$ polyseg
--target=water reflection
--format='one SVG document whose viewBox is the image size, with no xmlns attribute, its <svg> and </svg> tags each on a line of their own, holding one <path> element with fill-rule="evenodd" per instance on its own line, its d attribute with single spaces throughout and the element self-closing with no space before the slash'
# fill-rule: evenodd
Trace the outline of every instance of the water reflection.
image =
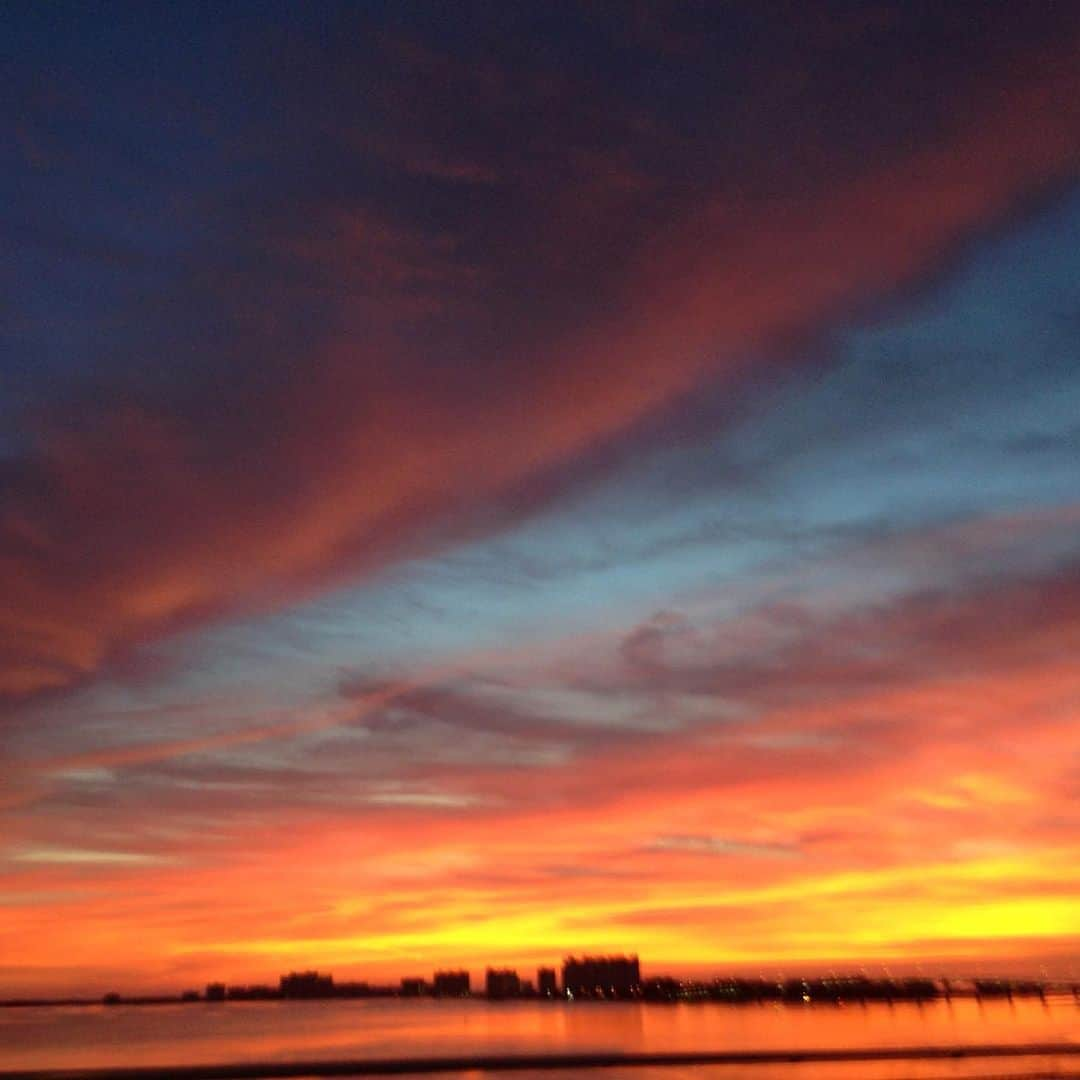
<svg viewBox="0 0 1080 1080">
<path fill-rule="evenodd" d="M 720 1065 L 650 1068 L 603 1069 L 596 1074 L 598 1080 L 1007 1080 L 1030 1078 L 1065 1080 L 1080 1076 L 1080 1070 L 1075 1059 L 1065 1056 L 1025 1056 L 1010 1059 L 1006 1062 L 982 1060 L 824 1063 L 757 1065 Z M 543 1071 L 444 1073 L 441 1080 L 543 1080 L 564 1080 L 568 1074 Z"/>
<path fill-rule="evenodd" d="M 985 1001 L 966 999 L 928 1004 L 787 1007 L 778 1005 L 653 1005 L 590 1003 L 377 1000 L 0 1009 L 0 1044 L 5 1048 L 2 1068 L 64 1068 L 512 1053 L 639 1051 L 765 1050 L 1080 1041 L 1080 1009 L 1072 997 L 1047 1000 Z M 627 1080 L 675 1079 L 681 1075 L 718 1080 L 735 1077 L 822 1077 L 821 1066 L 784 1066 L 781 1073 L 723 1066 L 624 1071 Z M 875 1073 L 864 1063 L 854 1069 L 834 1063 L 826 1070 L 829 1077 L 974 1076 L 966 1062 L 931 1062 L 921 1073 L 913 1062 L 885 1063 Z M 992 1070 L 998 1074 L 1017 1074 L 1016 1059 L 1010 1059 Z M 617 1080 L 617 1070 L 603 1070 L 603 1080 Z M 1077 1071 L 1080 1057 L 1061 1067 Z"/>
</svg>

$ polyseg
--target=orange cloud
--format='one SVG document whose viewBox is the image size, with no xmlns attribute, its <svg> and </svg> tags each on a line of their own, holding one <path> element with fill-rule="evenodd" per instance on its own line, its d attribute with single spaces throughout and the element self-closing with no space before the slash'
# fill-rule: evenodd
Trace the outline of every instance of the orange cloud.
<svg viewBox="0 0 1080 1080">
<path fill-rule="evenodd" d="M 550 962 L 567 950 L 637 948 L 654 967 L 691 968 L 705 956 L 717 966 L 769 968 L 861 961 L 1020 965 L 1032 955 L 1063 954 L 1079 932 L 1080 860 L 1075 820 L 1078 680 L 1071 636 L 1080 607 L 1067 577 L 1042 587 L 1006 585 L 959 599 L 903 601 L 873 618 L 849 617 L 863 646 L 844 672 L 827 653 L 792 653 L 791 680 L 816 692 L 793 704 L 782 692 L 757 694 L 754 718 L 697 724 L 660 738 L 639 735 L 588 745 L 562 763 L 514 768 L 443 764 L 426 779 L 467 798 L 314 808 L 291 801 L 289 782 L 276 782 L 271 799 L 242 814 L 232 792 L 223 818 L 209 786 L 196 794 L 208 824 L 169 845 L 130 822 L 123 829 L 125 846 L 37 819 L 21 835 L 5 888 L 6 918 L 0 946 L 29 984 L 60 968 L 100 973 L 101 958 L 138 966 L 150 983 L 270 977 L 292 965 L 315 964 L 366 977 L 388 977 L 442 963 Z M 866 679 L 857 669 L 867 656 L 895 658 L 895 677 Z M 1031 646 L 1004 663 L 998 641 L 1021 634 Z M 843 655 L 853 639 L 835 624 L 824 636 Z M 818 682 L 799 670 L 817 664 L 829 674 Z M 1053 605 L 1023 603 L 1023 596 L 1053 596 Z M 927 643 L 913 665 L 909 642 Z M 822 628 L 807 622 L 802 632 L 812 641 Z"/>
</svg>

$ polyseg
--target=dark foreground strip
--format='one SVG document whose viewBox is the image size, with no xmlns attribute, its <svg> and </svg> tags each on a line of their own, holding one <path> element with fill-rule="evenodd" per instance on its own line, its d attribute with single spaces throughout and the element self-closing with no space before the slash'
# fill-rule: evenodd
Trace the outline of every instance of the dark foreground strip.
<svg viewBox="0 0 1080 1080">
<path fill-rule="evenodd" d="M 630 1053 L 613 1052 L 524 1055 L 484 1055 L 399 1059 L 331 1060 L 87 1069 L 33 1070 L 0 1070 L 0 1080 L 277 1080 L 281 1078 L 404 1075 L 475 1071 L 562 1070 L 607 1067 L 639 1067 L 705 1065 L 747 1065 L 976 1058 L 1040 1057 L 1061 1055 L 1080 1056 L 1080 1043 L 1048 1043 L 1040 1044 L 901 1047 L 775 1051 L 741 1051 Z"/>
</svg>

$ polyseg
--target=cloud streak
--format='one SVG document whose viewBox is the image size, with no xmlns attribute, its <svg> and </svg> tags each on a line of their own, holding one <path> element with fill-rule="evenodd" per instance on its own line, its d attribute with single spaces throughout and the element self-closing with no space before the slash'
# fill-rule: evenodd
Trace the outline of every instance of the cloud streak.
<svg viewBox="0 0 1080 1080">
<path fill-rule="evenodd" d="M 187 387 L 106 373 L 73 409 L 51 410 L 22 455 L 7 463 L 0 546 L 4 602 L 0 689 L 11 698 L 74 684 L 141 643 L 228 612 L 264 608 L 491 528 L 530 484 L 562 471 L 702 384 L 745 376 L 749 357 L 920 281 L 970 240 L 1037 194 L 1074 177 L 1080 144 L 1074 69 L 1061 61 L 1076 40 L 1071 26 L 1033 52 L 992 57 L 990 72 L 964 71 L 966 83 L 936 71 L 946 98 L 899 152 L 852 161 L 839 144 L 819 146 L 818 171 L 767 200 L 750 195 L 757 165 L 715 173 L 707 162 L 692 193 L 680 193 L 669 175 L 647 169 L 661 148 L 638 104 L 614 101 L 603 126 L 578 82 L 548 90 L 539 70 L 518 86 L 508 70 L 494 70 L 479 156 L 495 154 L 497 124 L 524 104 L 547 95 L 571 130 L 525 128 L 481 172 L 498 176 L 498 192 L 434 172 L 447 213 L 434 222 L 416 205 L 390 201 L 361 177 L 371 163 L 347 126 L 322 133 L 326 161 L 344 169 L 341 184 L 306 183 L 286 159 L 287 184 L 223 220 L 226 246 L 190 252 L 161 297 L 128 313 L 137 337 L 125 349 L 164 351 L 166 364 L 195 353 Z M 479 95 L 465 61 L 419 48 L 413 60 L 422 94 L 446 83 Z M 416 120 L 431 153 L 451 161 L 467 135 L 421 95 Z M 532 175 L 528 162 L 559 134 L 570 162 L 560 185 Z M 504 204 L 529 209 L 530 221 L 494 242 Z M 826 108 L 832 88 L 799 71 L 810 111 Z M 581 249 L 608 236 L 621 257 L 599 265 Z M 585 304 L 573 269 L 585 257 L 594 301 Z M 631 178 L 620 178 L 619 157 L 637 158 Z"/>
<path fill-rule="evenodd" d="M 548 963 L 568 951 L 638 949 L 652 964 L 750 966 L 981 955 L 1001 965 L 1065 953 L 1076 926 L 1080 565 L 1076 443 L 1080 138 L 1079 16 L 1063 4 L 1032 10 L 876 4 L 871 12 L 686 5 L 462 5 L 294 11 L 192 24 L 183 9 L 137 12 L 122 23 L 30 13 L 14 21 L 20 136 L 0 173 L 16 272 L 4 267 L 6 365 L 0 402 L 0 687 L 2 743 L 0 953 L 21 987 L 96 991 L 138 962 L 147 988 L 272 978 L 289 964 L 382 979 L 424 964 Z"/>
</svg>

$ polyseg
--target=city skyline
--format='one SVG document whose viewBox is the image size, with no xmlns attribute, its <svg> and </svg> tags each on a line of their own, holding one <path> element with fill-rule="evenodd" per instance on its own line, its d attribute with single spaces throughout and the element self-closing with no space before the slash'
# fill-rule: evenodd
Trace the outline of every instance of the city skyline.
<svg viewBox="0 0 1080 1080">
<path fill-rule="evenodd" d="M 6 18 L 4 81 L 13 130 L 0 155 L 0 994 L 31 997 L 258 982 L 292 969 L 378 980 L 417 971 L 527 967 L 634 946 L 664 973 L 822 971 L 835 968 L 1075 978 L 1080 939 L 1080 4 L 742 3 L 321 2 L 269 5 L 21 3 Z"/>
<path fill-rule="evenodd" d="M 406 975 L 388 982 L 335 978 L 334 972 L 311 969 L 280 974 L 276 983 L 239 983 L 214 980 L 201 989 L 187 989 L 177 993 L 135 994 L 112 990 L 94 997 L 50 999 L 0 997 L 0 1006 L 102 1004 L 109 1006 L 285 1001 L 334 1001 L 393 997 L 407 1000 L 480 998 L 497 1002 L 513 1000 L 574 1002 L 599 1001 L 648 1004 L 681 1002 L 692 1003 L 746 1004 L 771 1002 L 797 1005 L 846 1001 L 923 1001 L 961 997 L 1004 999 L 1070 994 L 1080 1002 L 1080 980 L 930 974 L 925 971 L 904 975 L 886 970 L 876 975 L 864 969 L 748 976 L 719 975 L 680 979 L 671 972 L 642 970 L 637 954 L 566 955 L 560 967 L 539 966 L 534 979 L 522 975 L 516 968 L 487 966 L 475 985 L 468 969 L 435 970 L 430 977 Z"/>
</svg>

